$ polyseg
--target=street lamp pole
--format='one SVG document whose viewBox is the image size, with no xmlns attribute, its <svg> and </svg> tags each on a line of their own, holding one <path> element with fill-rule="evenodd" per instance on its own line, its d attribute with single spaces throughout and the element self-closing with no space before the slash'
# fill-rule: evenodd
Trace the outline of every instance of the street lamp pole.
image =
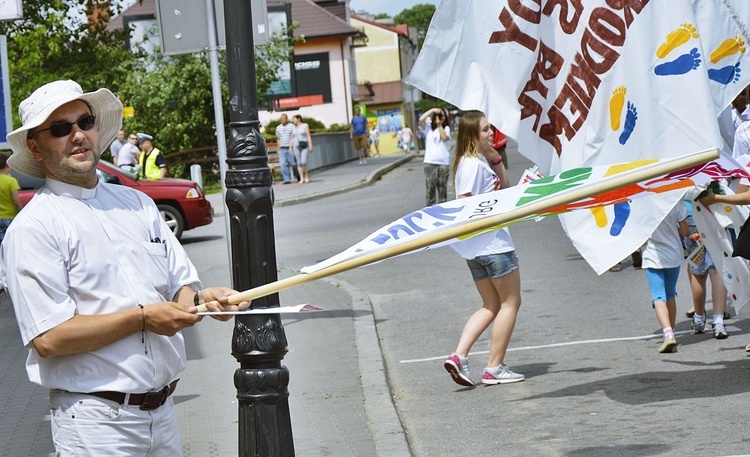
<svg viewBox="0 0 750 457">
<path fill-rule="evenodd" d="M 230 220 L 233 286 L 240 291 L 277 281 L 273 216 L 272 174 L 268 164 L 267 146 L 259 128 L 258 103 L 256 89 L 251 0 L 224 0 L 227 64 L 229 93 L 230 129 L 227 152 L 226 202 Z M 239 402 L 239 456 L 294 456 L 294 449 L 288 401 L 289 371 L 280 363 L 287 351 L 287 341 L 279 314 L 243 315 L 236 318 L 232 342 L 232 353 L 241 365 L 233 377 Z M 253 308 L 279 307 L 278 293 L 253 300 Z"/>
</svg>

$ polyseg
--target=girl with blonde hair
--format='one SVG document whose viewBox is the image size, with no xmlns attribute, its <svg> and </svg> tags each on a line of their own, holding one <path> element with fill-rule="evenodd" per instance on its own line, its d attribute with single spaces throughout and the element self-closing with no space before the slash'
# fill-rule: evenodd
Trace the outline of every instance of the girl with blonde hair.
<svg viewBox="0 0 750 457">
<path fill-rule="evenodd" d="M 467 321 L 454 353 L 445 360 L 444 366 L 456 383 L 466 386 L 475 386 L 470 376 L 468 358 L 471 348 L 485 330 L 493 323 L 489 358 L 481 380 L 482 384 L 498 384 L 524 381 L 524 375 L 513 372 L 505 365 L 504 360 L 521 302 L 520 285 L 520 272 L 514 246 L 507 227 L 497 231 L 491 242 L 473 259 L 466 260 L 483 303 L 481 308 L 472 314 Z M 463 198 L 509 187 L 508 177 L 500 155 L 493 147 L 493 130 L 481 111 L 465 111 L 459 123 L 455 158 L 453 164 L 456 198 Z"/>
</svg>

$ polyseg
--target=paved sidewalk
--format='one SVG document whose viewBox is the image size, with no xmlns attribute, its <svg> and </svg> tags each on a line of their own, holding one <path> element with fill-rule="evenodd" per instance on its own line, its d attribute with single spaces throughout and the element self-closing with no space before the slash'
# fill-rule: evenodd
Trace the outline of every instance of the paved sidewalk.
<svg viewBox="0 0 750 457">
<path fill-rule="evenodd" d="M 290 351 L 282 363 L 290 368 L 290 407 L 296 456 L 409 456 L 408 445 L 389 392 L 368 294 L 340 280 L 330 278 L 280 293 L 283 304 L 310 302 L 325 303 L 331 312 L 283 318 Z M 205 319 L 200 325 L 184 330 L 188 360 L 174 399 L 181 428 L 184 456 L 237 456 L 237 400 L 232 375 L 239 365 L 230 354 L 233 325 Z M 11 303 L 6 293 L 0 296 L 0 355 L 0 457 L 53 455 L 48 408 L 48 391 L 30 383 L 26 377 L 24 365 L 27 352 L 22 346 Z M 301 203 L 370 185 L 385 173 L 412 160 L 421 161 L 421 156 L 396 154 L 369 159 L 365 166 L 355 161 L 312 174 L 309 184 L 273 185 L 277 206 Z M 230 284 L 225 238 L 216 235 L 224 221 L 224 207 L 221 194 L 208 195 L 218 217 L 214 224 L 190 232 L 183 243 L 200 270 L 204 284 Z M 279 274 L 280 279 L 296 273 L 282 270 Z"/>
<path fill-rule="evenodd" d="M 294 183 L 286 185 L 278 182 L 273 185 L 273 191 L 275 195 L 275 206 L 280 207 L 302 203 L 368 186 L 379 179 L 382 175 L 395 168 L 412 160 L 422 161 L 422 155 L 416 154 L 405 155 L 399 153 L 388 155 L 383 155 L 373 158 L 368 158 L 366 164 L 360 166 L 356 160 L 320 171 L 314 171 L 310 173 L 310 182 L 306 184 Z M 220 216 L 224 213 L 225 207 L 220 193 L 207 195 L 213 207 L 215 215 Z"/>
<path fill-rule="evenodd" d="M 290 350 L 281 363 L 290 369 L 289 401 L 296 456 L 364 456 L 408 457 L 410 453 L 406 437 L 392 400 L 369 298 L 366 293 L 337 278 L 327 278 L 280 292 L 280 300 L 283 305 L 309 302 L 326 305 L 326 313 L 302 315 L 281 315 Z M 185 456 L 218 456 L 235 455 L 237 439 L 236 419 L 237 409 L 236 391 L 230 374 L 239 366 L 228 350 L 213 351 L 200 349 L 222 347 L 228 349 L 232 331 L 231 325 L 204 321 L 199 327 L 183 331 L 188 342 L 188 363 L 176 398 Z M 273 184 L 277 207 L 297 204 L 367 186 L 378 180 L 383 174 L 412 160 L 421 161 L 421 155 L 398 155 L 369 158 L 366 165 L 360 165 L 355 161 L 312 174 L 310 184 Z M 194 258 L 213 259 L 214 266 L 202 261 L 201 277 L 205 284 L 230 283 L 225 257 L 215 255 L 226 247 L 202 241 L 199 246 L 185 245 L 189 255 Z M 217 216 L 215 224 L 225 224 L 222 194 L 208 195 Z M 205 424 L 232 423 L 230 428 L 207 428 Z M 281 269 L 279 280 L 297 273 Z"/>
</svg>

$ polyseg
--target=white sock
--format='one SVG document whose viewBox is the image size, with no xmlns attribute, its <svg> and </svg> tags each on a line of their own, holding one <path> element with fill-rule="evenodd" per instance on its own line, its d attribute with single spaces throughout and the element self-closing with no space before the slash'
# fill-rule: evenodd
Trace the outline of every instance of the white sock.
<svg viewBox="0 0 750 457">
<path fill-rule="evenodd" d="M 666 337 L 670 335 L 674 335 L 674 332 L 672 328 L 670 327 L 664 327 L 663 330 L 664 337 Z"/>
<path fill-rule="evenodd" d="M 696 312 L 693 317 L 693 321 L 697 323 L 704 322 L 705 322 L 705 316 L 701 315 L 698 315 Z"/>
<path fill-rule="evenodd" d="M 721 314 L 713 314 L 713 325 L 722 324 L 723 324 L 724 320 L 724 316 L 722 312 Z"/>
</svg>

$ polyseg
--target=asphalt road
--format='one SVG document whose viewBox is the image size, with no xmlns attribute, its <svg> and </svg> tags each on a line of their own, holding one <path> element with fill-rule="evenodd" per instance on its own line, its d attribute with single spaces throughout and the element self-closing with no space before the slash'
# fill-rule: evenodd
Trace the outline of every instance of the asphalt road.
<svg viewBox="0 0 750 457">
<path fill-rule="evenodd" d="M 645 275 L 625 261 L 621 272 L 596 275 L 570 244 L 555 217 L 538 222 L 525 222 L 511 227 L 521 266 L 523 302 L 506 361 L 510 368 L 527 376 L 523 383 L 467 389 L 454 384 L 442 367 L 443 358 L 453 351 L 466 318 L 481 304 L 465 263 L 448 248 L 408 255 L 337 275 L 341 279 L 370 294 L 393 399 L 414 456 L 480 456 L 491 455 L 580 457 L 597 456 L 721 456 L 750 454 L 750 437 L 744 428 L 750 417 L 749 359 L 744 351 L 750 327 L 743 315 L 728 321 L 730 337 L 723 341 L 712 339 L 711 334 L 693 335 L 684 312 L 689 308 L 691 297 L 684 273 L 678 285 L 677 353 L 657 354 L 661 332 L 650 304 Z M 384 176 L 376 185 L 314 202 L 274 209 L 278 267 L 293 271 L 338 253 L 384 225 L 424 205 L 424 181 L 421 163 L 414 161 Z M 478 380 L 487 357 L 488 336 L 482 337 L 470 357 L 473 377 Z M 510 154 L 511 179 L 531 163 L 516 154 Z"/>
<path fill-rule="evenodd" d="M 310 301 L 328 306 L 333 312 L 309 318 L 284 319 L 291 350 L 283 362 L 292 370 L 290 405 L 297 455 L 374 456 L 366 408 L 352 399 L 361 398 L 363 377 L 355 360 L 364 348 L 356 347 L 353 331 L 341 322 L 358 317 L 345 288 L 331 286 L 337 282 L 369 294 L 394 405 L 414 456 L 553 456 L 558 457 L 729 456 L 750 454 L 750 438 L 744 427 L 748 420 L 750 360 L 742 349 L 750 340 L 746 311 L 729 321 L 730 338 L 719 341 L 706 335 L 692 335 L 684 312 L 689 308 L 690 294 L 684 274 L 678 285 L 678 353 L 657 354 L 660 331 L 649 303 L 645 275 L 625 261 L 623 271 L 596 276 L 568 241 L 555 218 L 522 223 L 511 228 L 521 262 L 523 303 L 506 362 L 528 378 L 522 383 L 466 389 L 452 383 L 441 362 L 454 349 L 465 320 L 481 303 L 464 262 L 448 248 L 408 255 L 338 275 L 326 284 L 308 284 L 281 293 L 282 304 Z M 422 165 L 417 159 L 385 175 L 373 186 L 301 204 L 274 208 L 277 260 L 281 277 L 340 252 L 380 227 L 424 205 Z M 209 321 L 189 333 L 188 366 L 177 399 L 186 456 L 236 455 L 236 426 L 236 394 L 231 375 L 237 365 L 227 349 L 233 326 Z M 44 455 L 52 450 L 45 391 L 27 382 L 23 368 L 24 354 L 8 301 L 3 308 L 3 365 L 0 432 L 0 454 L 9 456 Z M 207 284 L 225 284 L 228 273 L 223 225 L 216 224 L 185 233 L 184 244 Z M 470 357 L 473 377 L 478 380 L 487 357 L 488 337 L 481 338 Z M 510 154 L 511 177 L 516 177 L 530 163 L 516 154 Z M 313 369 L 322 382 L 313 382 L 298 373 Z M 328 318 L 340 325 L 325 325 Z M 400 457 L 400 453 L 379 454 Z"/>
</svg>

